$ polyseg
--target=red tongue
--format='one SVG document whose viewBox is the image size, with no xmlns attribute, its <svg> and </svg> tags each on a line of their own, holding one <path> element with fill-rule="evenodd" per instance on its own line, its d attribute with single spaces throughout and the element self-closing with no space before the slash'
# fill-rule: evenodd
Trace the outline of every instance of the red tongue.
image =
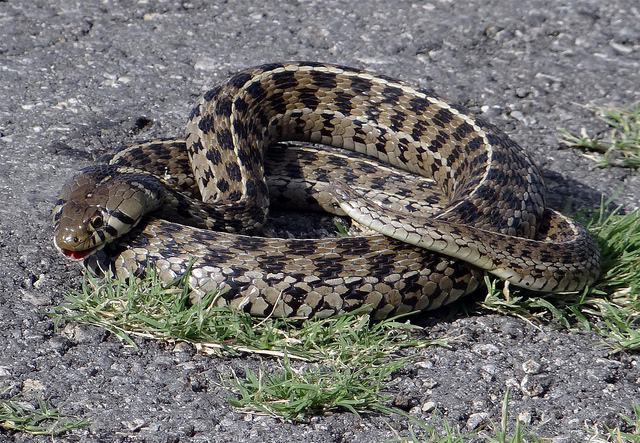
<svg viewBox="0 0 640 443">
<path fill-rule="evenodd" d="M 94 249 L 90 249 L 81 251 L 62 250 L 62 251 L 65 256 L 69 258 L 76 259 L 81 259 L 85 257 L 90 254 L 93 250 Z"/>
</svg>

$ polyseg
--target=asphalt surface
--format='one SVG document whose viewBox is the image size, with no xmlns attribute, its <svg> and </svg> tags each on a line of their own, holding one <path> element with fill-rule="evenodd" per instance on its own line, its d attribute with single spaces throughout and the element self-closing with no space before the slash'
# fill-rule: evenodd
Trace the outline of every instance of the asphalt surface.
<svg viewBox="0 0 640 443">
<path fill-rule="evenodd" d="M 291 59 L 333 62 L 364 68 L 432 88 L 502 128 L 534 157 L 543 169 L 552 206 L 594 207 L 617 191 L 616 202 L 632 210 L 640 200 L 639 172 L 620 169 L 592 169 L 594 162 L 579 152 L 559 145 L 557 127 L 576 132 L 584 126 L 593 134 L 605 128 L 584 105 L 627 105 L 640 100 L 640 7 L 636 0 L 558 2 L 554 0 L 514 1 L 304 1 L 262 2 L 96 1 L 69 2 L 4 0 L 0 8 L 0 395 L 43 396 L 64 413 L 91 419 L 91 428 L 67 433 L 57 441 L 272 441 L 357 442 L 386 440 L 408 434 L 409 421 L 398 417 L 337 413 L 297 425 L 240 413 L 227 405 L 228 391 L 219 384 L 220 377 L 260 362 L 256 357 L 226 359 L 198 356 L 191 348 L 141 340 L 135 350 L 98 328 L 70 324 L 57 332 L 43 311 L 60 303 L 65 289 L 79 286 L 81 270 L 58 254 L 52 246 L 50 212 L 60 187 L 72 173 L 111 148 L 137 140 L 181 135 L 190 108 L 203 91 L 236 70 L 266 62 Z M 498 421 L 504 391 L 512 390 L 511 409 L 541 435 L 560 441 L 581 441 L 588 426 L 621 426 L 620 413 L 630 414 L 631 402 L 640 400 L 640 372 L 638 354 L 609 354 L 595 333 L 558 331 L 552 324 L 537 328 L 521 320 L 487 314 L 448 318 L 440 311 L 422 318 L 427 336 L 462 336 L 452 348 L 421 348 L 419 358 L 397 375 L 396 405 L 427 421 L 435 405 L 451 423 L 467 430 L 489 418 Z M 46 438 L 0 433 L 0 440 L 50 441 Z"/>
</svg>

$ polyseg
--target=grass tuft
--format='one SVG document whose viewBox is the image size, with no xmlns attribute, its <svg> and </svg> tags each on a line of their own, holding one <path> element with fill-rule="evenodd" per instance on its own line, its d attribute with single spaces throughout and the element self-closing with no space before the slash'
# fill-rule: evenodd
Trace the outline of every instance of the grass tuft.
<svg viewBox="0 0 640 443">
<path fill-rule="evenodd" d="M 0 400 L 0 430 L 3 430 L 28 433 L 34 435 L 48 435 L 52 436 L 61 434 L 70 430 L 87 427 L 89 423 L 87 419 L 76 420 L 60 414 L 56 408 L 52 408 L 49 403 L 36 395 L 37 406 L 34 406 L 29 403 L 22 401 L 20 396 L 15 396 L 9 399 Z"/>
<path fill-rule="evenodd" d="M 623 429 L 619 427 L 611 428 L 605 425 L 604 427 L 596 424 L 591 428 L 586 430 L 592 435 L 587 441 L 592 442 L 610 442 L 615 443 L 640 442 L 640 404 L 633 404 L 631 408 L 632 409 L 633 417 L 629 417 L 623 414 L 620 415 L 624 422 Z"/>
<path fill-rule="evenodd" d="M 225 306 L 216 306 L 220 293 L 207 294 L 196 303 L 189 303 L 188 273 L 168 284 L 162 283 L 154 270 L 149 269 L 144 277 L 127 280 L 108 278 L 98 280 L 87 273 L 81 291 L 73 290 L 65 296 L 65 302 L 49 311 L 57 327 L 62 320 L 101 326 L 110 331 L 132 346 L 136 346 L 133 337 L 137 336 L 151 339 L 192 342 L 205 352 L 221 352 L 229 354 L 254 353 L 283 356 L 286 352 L 290 358 L 305 360 L 324 357 L 332 353 L 343 352 L 349 346 L 361 346 L 371 352 L 374 344 L 383 341 L 379 354 L 402 348 L 433 344 L 446 345 L 444 340 L 430 341 L 411 338 L 411 332 L 419 327 L 399 321 L 401 317 L 390 318 L 382 322 L 371 323 L 368 315 L 364 314 L 366 307 L 324 319 L 257 318 Z"/>
<path fill-rule="evenodd" d="M 596 114 L 611 128 L 606 133 L 594 136 L 589 136 L 583 127 L 579 135 L 573 135 L 563 128 L 559 129 L 561 133 L 561 142 L 567 145 L 596 153 L 597 166 L 615 166 L 636 168 L 640 166 L 640 102 L 624 108 L 612 107 L 595 109 Z"/>
<path fill-rule="evenodd" d="M 535 443 L 543 441 L 528 430 L 526 426 L 516 416 L 515 421 L 510 419 L 509 408 L 509 399 L 510 393 L 508 389 L 502 401 L 500 423 L 497 424 L 490 420 L 479 428 L 464 434 L 458 426 L 454 427 L 450 425 L 446 419 L 437 412 L 433 414 L 429 423 L 413 423 L 419 426 L 417 433 L 415 429 L 410 428 L 410 438 L 401 440 L 417 443 L 421 442 L 460 443 L 470 441 L 485 441 L 493 443 Z M 437 423 L 439 417 L 441 424 Z"/>
<path fill-rule="evenodd" d="M 501 410 L 501 420 L 499 426 L 491 422 L 489 425 L 489 429 L 491 430 L 493 435 L 488 434 L 483 436 L 491 443 L 513 443 L 528 442 L 530 443 L 542 441 L 539 438 L 527 431 L 525 426 L 521 422 L 517 416 L 513 428 L 513 433 L 509 432 L 509 401 L 510 391 L 507 390 L 504 397 Z"/>
<path fill-rule="evenodd" d="M 385 405 L 389 398 L 385 391 L 391 381 L 389 376 L 411 358 L 399 355 L 401 349 L 437 345 L 447 346 L 447 340 L 426 340 L 413 337 L 413 332 L 421 328 L 401 321 L 402 317 L 391 318 L 380 322 L 371 322 L 364 308 L 325 319 L 300 320 L 272 318 L 260 319 L 227 307 L 215 306 L 219 294 L 209 294 L 197 303 L 189 304 L 188 275 L 184 276 L 167 285 L 161 283 L 156 273 L 150 270 L 144 278 L 127 281 L 109 278 L 99 281 L 88 275 L 81 290 L 66 295 L 66 302 L 51 311 L 57 327 L 62 320 L 99 325 L 111 331 L 123 340 L 135 347 L 135 336 L 168 341 L 180 340 L 192 343 L 202 352 L 232 354 L 251 353 L 282 357 L 281 368 L 269 373 L 262 367 L 257 373 L 247 370 L 243 378 L 236 376 L 225 382 L 238 396 L 229 403 L 246 411 L 268 414 L 289 420 L 304 420 L 308 415 L 338 410 L 346 410 L 356 413 L 373 410 L 390 413 L 393 409 Z"/>
<path fill-rule="evenodd" d="M 363 352 L 352 361 L 341 359 L 325 359 L 296 368 L 292 364 L 290 359 L 285 355 L 276 371 L 266 372 L 263 366 L 256 372 L 245 368 L 245 378 L 241 379 L 234 374 L 234 378 L 227 383 L 237 394 L 237 398 L 230 400 L 230 404 L 249 412 L 258 412 L 287 420 L 298 421 L 303 420 L 310 415 L 321 415 L 334 411 L 348 411 L 357 415 L 362 411 L 378 411 L 388 414 L 398 411 L 386 405 L 392 395 L 383 393 L 383 389 L 389 387 L 386 379 L 394 372 L 401 368 L 410 358 L 378 357 L 371 358 Z"/>
</svg>

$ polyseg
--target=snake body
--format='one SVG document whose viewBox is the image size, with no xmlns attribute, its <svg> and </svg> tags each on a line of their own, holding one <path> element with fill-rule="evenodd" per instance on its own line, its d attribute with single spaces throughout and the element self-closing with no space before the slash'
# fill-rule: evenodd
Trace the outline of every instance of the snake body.
<svg viewBox="0 0 640 443">
<path fill-rule="evenodd" d="M 186 138 L 144 143 L 120 151 L 74 176 L 63 188 L 54 213 L 55 244 L 67 257 L 87 259 L 91 266 L 112 267 L 118 273 L 138 272 L 151 262 L 166 281 L 184 272 L 190 259 L 195 258 L 189 282 L 201 291 L 226 290 L 217 300 L 257 315 L 324 316 L 368 305 L 377 318 L 404 312 L 436 308 L 476 289 L 485 270 L 520 286 L 542 291 L 574 291 L 594 282 L 599 274 L 599 252 L 590 235 L 578 224 L 544 206 L 544 183 L 537 168 L 521 148 L 500 131 L 429 91 L 394 79 L 346 67 L 308 62 L 266 64 L 239 72 L 204 94 L 189 117 Z M 280 199 L 291 200 L 294 206 L 316 206 L 346 215 L 379 234 L 346 238 L 280 239 L 252 236 L 264 227 L 269 207 Z M 278 150 L 269 147 L 282 140 L 318 143 L 345 150 L 342 155 L 316 148 L 284 149 L 291 162 L 269 160 Z M 375 177 L 370 189 L 357 178 L 387 167 L 391 170 Z M 405 176 L 417 178 L 385 187 L 385 178 Z M 323 163 L 307 162 L 308 157 L 323 158 Z M 92 254 L 107 245 L 108 253 Z M 426 191 L 436 182 L 438 192 Z"/>
</svg>

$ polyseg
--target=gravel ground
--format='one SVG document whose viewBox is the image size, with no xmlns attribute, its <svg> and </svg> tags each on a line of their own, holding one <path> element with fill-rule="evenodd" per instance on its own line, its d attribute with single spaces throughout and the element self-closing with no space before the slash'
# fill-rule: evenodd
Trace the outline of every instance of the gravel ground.
<svg viewBox="0 0 640 443">
<path fill-rule="evenodd" d="M 80 269 L 56 253 L 51 243 L 50 210 L 66 177 L 112 147 L 143 139 L 181 134 L 188 112 L 200 93 L 233 71 L 265 62 L 292 59 L 327 61 L 365 68 L 426 86 L 496 123 L 529 151 L 545 172 L 551 204 L 561 209 L 568 201 L 577 207 L 596 207 L 601 197 L 619 191 L 616 202 L 635 209 L 640 197 L 639 173 L 615 168 L 592 170 L 593 162 L 575 150 L 564 148 L 557 141 L 559 125 L 575 132 L 586 126 L 592 134 L 605 128 L 584 105 L 628 105 L 640 99 L 640 7 L 636 0 L 584 1 L 433 0 L 428 2 L 386 1 L 285 1 L 265 7 L 258 1 L 207 2 L 85 0 L 75 2 L 0 0 L 0 323 L 0 393 L 44 396 L 64 413 L 91 418 L 91 428 L 69 433 L 56 440 L 111 441 L 379 441 L 408 434 L 409 421 L 395 417 L 339 413 L 295 425 L 237 412 L 225 403 L 229 393 L 219 385 L 220 376 L 258 364 L 258 358 L 210 358 L 195 354 L 191 348 L 141 340 L 135 350 L 98 328 L 70 325 L 58 332 L 42 311 L 60 302 L 63 291 L 80 283 Z M 468 430 L 489 417 L 497 419 L 505 389 L 512 390 L 511 411 L 529 421 L 539 435 L 567 441 L 583 440 L 585 427 L 595 424 L 620 425 L 619 413 L 628 413 L 632 401 L 640 399 L 640 374 L 637 354 L 609 355 L 596 334 L 556 331 L 551 324 L 538 329 L 521 320 L 487 314 L 450 318 L 438 312 L 423 318 L 428 336 L 460 335 L 462 339 L 451 348 L 420 349 L 420 357 L 398 375 L 396 404 L 427 420 L 434 405 L 454 424 Z M 1 435 L 0 440 L 49 441 L 46 437 Z"/>
</svg>

